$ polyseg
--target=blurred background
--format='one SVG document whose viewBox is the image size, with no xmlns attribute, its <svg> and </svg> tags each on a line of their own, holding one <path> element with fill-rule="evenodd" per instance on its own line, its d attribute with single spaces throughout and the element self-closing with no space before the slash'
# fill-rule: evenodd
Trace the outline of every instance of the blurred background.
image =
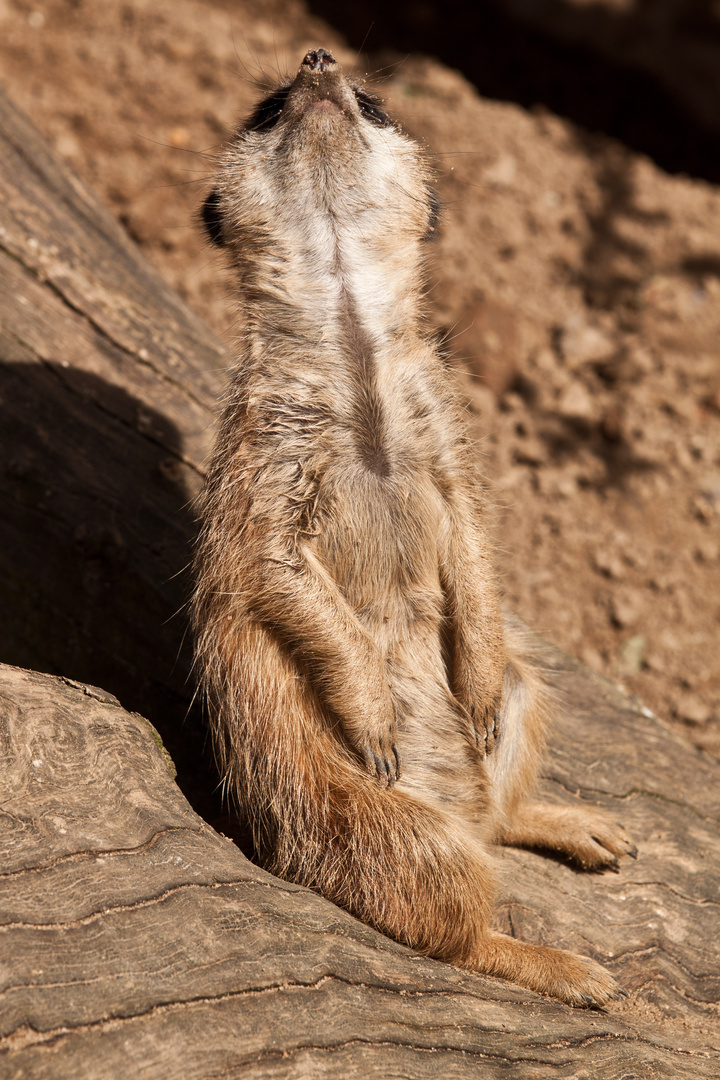
<svg viewBox="0 0 720 1080">
<path fill-rule="evenodd" d="M 309 47 L 325 46 L 360 76 L 366 75 L 405 129 L 424 144 L 436 174 L 442 209 L 439 237 L 429 253 L 427 314 L 462 382 L 473 432 L 494 495 L 499 564 L 508 604 L 552 641 L 622 685 L 702 749 L 720 755 L 720 2 L 716 0 L 477 0 L 473 3 L 241 0 L 0 0 L 0 85 L 111 210 L 157 268 L 231 350 L 239 319 L 222 259 L 206 247 L 195 220 L 219 150 L 265 84 L 295 70 Z"/>
</svg>

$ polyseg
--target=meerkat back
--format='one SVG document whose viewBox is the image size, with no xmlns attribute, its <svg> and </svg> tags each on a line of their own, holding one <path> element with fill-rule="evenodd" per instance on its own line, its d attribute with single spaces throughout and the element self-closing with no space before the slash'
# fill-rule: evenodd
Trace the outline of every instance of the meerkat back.
<svg viewBox="0 0 720 1080">
<path fill-rule="evenodd" d="M 211 238 L 226 249 L 236 269 L 246 327 L 226 402 L 203 504 L 194 608 L 198 662 L 224 777 L 253 833 L 258 857 L 269 870 L 317 890 L 370 924 L 421 951 L 472 969 L 497 974 L 574 1004 L 601 1003 L 619 992 L 610 974 L 590 960 L 517 942 L 488 929 L 494 877 L 493 840 L 538 844 L 538 836 L 592 869 L 611 865 L 632 846 L 598 814 L 562 821 L 527 800 L 542 756 L 547 709 L 542 682 L 523 656 L 523 643 L 500 615 L 483 495 L 452 383 L 422 325 L 422 249 L 436 217 L 430 177 L 419 148 L 392 123 L 367 89 L 346 79 L 328 52 L 308 53 L 296 77 L 278 86 L 260 105 L 228 149 L 202 215 Z"/>
</svg>

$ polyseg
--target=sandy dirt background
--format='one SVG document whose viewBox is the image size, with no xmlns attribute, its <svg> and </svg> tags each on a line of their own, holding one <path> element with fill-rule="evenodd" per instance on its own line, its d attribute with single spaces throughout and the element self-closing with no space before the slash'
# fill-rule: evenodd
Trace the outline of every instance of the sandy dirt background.
<svg viewBox="0 0 720 1080">
<path fill-rule="evenodd" d="M 468 78 L 433 55 L 432 4 L 410 5 L 402 30 L 422 24 L 410 45 L 425 52 L 400 52 L 380 13 L 370 17 L 358 5 L 343 7 L 345 32 L 369 34 L 364 54 L 299 0 L 102 0 L 0 0 L 0 83 L 88 185 L 105 201 L 158 269 L 231 349 L 238 321 L 223 261 L 206 246 L 195 221 L 221 145 L 258 96 L 257 83 L 294 70 L 309 47 L 326 46 L 357 72 L 367 72 L 403 126 L 424 143 L 436 171 L 443 212 L 429 268 L 428 317 L 443 337 L 466 393 L 472 426 L 495 495 L 500 566 L 508 602 L 527 621 L 572 654 L 619 682 L 703 750 L 720 755 L 720 221 L 719 163 L 700 152 L 713 144 L 712 124 L 719 115 L 720 4 L 685 4 L 703 16 L 696 34 L 651 15 L 683 10 L 683 4 L 621 0 L 476 5 L 476 10 L 502 10 L 499 41 L 490 42 L 503 77 L 483 66 L 482 98 Z M 632 68 L 621 85 L 601 63 L 589 104 L 602 103 L 603 70 L 611 103 L 627 85 L 607 123 L 584 126 L 565 59 L 553 60 L 557 40 L 564 50 L 594 48 L 642 71 L 641 93 L 648 94 L 647 73 L 658 79 L 658 108 L 645 127 L 633 112 Z M 541 18 L 556 18 L 542 74 L 511 101 L 493 100 L 514 94 L 515 47 Z M 670 127 L 686 134 L 683 160 L 695 175 L 670 174 L 678 159 L 662 149 Z M 624 33 L 647 16 L 662 40 L 653 54 L 652 36 Z M 465 71 L 474 46 L 470 27 L 462 42 Z M 588 6 L 605 18 L 595 25 L 580 18 Z M 682 71 L 711 73 L 700 86 Z M 658 147 L 654 160 L 637 150 Z"/>
</svg>

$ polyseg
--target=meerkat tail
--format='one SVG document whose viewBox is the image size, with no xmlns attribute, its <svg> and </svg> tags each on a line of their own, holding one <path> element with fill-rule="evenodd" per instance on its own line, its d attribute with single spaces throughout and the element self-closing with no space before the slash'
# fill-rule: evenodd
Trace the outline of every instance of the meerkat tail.
<svg viewBox="0 0 720 1080">
<path fill-rule="evenodd" d="M 300 876 L 306 884 L 351 912 L 362 921 L 418 951 L 452 963 L 462 964 L 478 952 L 482 932 L 488 924 L 495 877 L 492 855 L 455 834 L 449 821 L 436 809 L 411 800 L 400 791 L 367 792 L 362 788 L 328 807 L 330 828 L 314 846 L 305 840 Z"/>
<path fill-rule="evenodd" d="M 314 793 L 306 815 L 298 805 L 288 809 L 289 826 L 277 834 L 273 851 L 264 861 L 269 870 L 321 893 L 363 921 L 417 951 L 477 973 L 504 978 L 533 991 L 555 997 L 573 1006 L 602 1005 L 622 992 L 611 975 L 596 962 L 562 950 L 531 945 L 491 931 L 489 926 L 496 874 L 493 855 L 437 807 L 410 797 L 403 791 L 368 785 L 363 776 L 346 767 L 331 769 L 337 783 L 329 786 L 326 773 L 318 774 L 312 758 L 305 762 L 305 782 Z"/>
</svg>

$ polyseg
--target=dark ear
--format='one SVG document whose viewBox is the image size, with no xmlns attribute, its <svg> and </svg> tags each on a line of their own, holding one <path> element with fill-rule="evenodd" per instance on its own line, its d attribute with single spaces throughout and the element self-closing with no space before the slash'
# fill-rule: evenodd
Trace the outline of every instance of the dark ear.
<svg viewBox="0 0 720 1080">
<path fill-rule="evenodd" d="M 224 246 L 223 225 L 223 220 L 220 202 L 220 196 L 217 190 L 213 189 L 204 202 L 201 211 L 202 220 L 207 234 L 211 242 L 219 246 Z"/>
</svg>

